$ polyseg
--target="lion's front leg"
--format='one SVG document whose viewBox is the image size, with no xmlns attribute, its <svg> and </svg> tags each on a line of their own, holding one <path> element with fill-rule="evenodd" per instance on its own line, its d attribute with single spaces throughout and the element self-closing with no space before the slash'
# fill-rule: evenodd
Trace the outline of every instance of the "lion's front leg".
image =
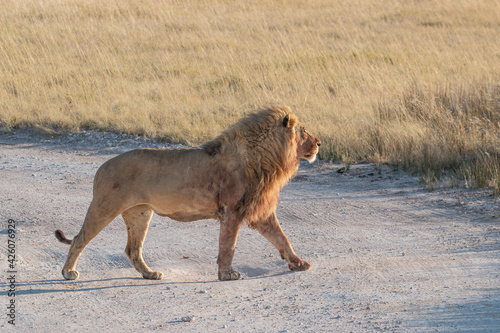
<svg viewBox="0 0 500 333">
<path fill-rule="evenodd" d="M 240 278 L 240 274 L 232 269 L 232 262 L 238 234 L 242 224 L 242 222 L 236 219 L 226 216 L 221 219 L 219 242 L 219 253 L 217 261 L 218 267 L 218 277 L 220 281 L 232 280 L 236 280 Z"/>
<path fill-rule="evenodd" d="M 275 213 L 273 213 L 268 219 L 254 224 L 252 225 L 267 239 L 275 246 L 280 253 L 282 258 L 288 263 L 289 269 L 295 271 L 299 271 L 308 270 L 312 265 L 308 262 L 300 259 L 295 253 L 289 241 L 283 231 L 278 221 Z"/>
</svg>

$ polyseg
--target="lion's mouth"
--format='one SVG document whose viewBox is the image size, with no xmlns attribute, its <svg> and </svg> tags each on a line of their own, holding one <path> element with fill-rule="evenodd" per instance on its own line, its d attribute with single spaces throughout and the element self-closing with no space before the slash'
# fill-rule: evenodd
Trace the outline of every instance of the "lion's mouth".
<svg viewBox="0 0 500 333">
<path fill-rule="evenodd" d="M 304 155 L 304 157 L 309 163 L 313 163 L 316 159 L 316 157 L 317 153 L 312 154 Z"/>
</svg>

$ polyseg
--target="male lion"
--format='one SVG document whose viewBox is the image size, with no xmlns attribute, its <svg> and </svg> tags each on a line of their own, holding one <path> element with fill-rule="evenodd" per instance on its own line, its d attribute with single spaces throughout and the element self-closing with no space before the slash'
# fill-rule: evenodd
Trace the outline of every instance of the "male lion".
<svg viewBox="0 0 500 333">
<path fill-rule="evenodd" d="M 276 247 L 291 270 L 308 270 L 311 264 L 302 260 L 295 254 L 276 217 L 276 210 L 280 190 L 297 171 L 300 157 L 313 163 L 321 142 L 306 130 L 287 106 L 275 106 L 250 115 L 236 123 L 212 141 L 206 143 L 199 148 L 180 150 L 150 149 L 136 149 L 113 158 L 99 167 L 94 180 L 93 197 L 81 230 L 72 241 L 67 239 L 60 229 L 55 232 L 58 241 L 71 245 L 62 273 L 67 280 L 77 279 L 79 274 L 74 268 L 85 246 L 106 226 L 121 213 L 127 227 L 128 239 L 125 251 L 134 267 L 147 279 L 162 279 L 163 274 L 150 269 L 143 260 L 142 247 L 153 212 L 161 216 L 184 222 L 206 219 L 218 219 L 220 223 L 219 252 L 217 261 L 219 280 L 237 280 L 241 275 L 232 269 L 232 263 L 237 237 L 243 222 L 256 229 Z"/>
</svg>

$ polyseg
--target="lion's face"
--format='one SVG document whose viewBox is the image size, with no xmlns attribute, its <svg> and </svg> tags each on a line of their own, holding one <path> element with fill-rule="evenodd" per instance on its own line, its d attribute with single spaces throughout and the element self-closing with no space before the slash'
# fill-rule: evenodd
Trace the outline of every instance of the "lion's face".
<svg viewBox="0 0 500 333">
<path fill-rule="evenodd" d="M 296 127 L 297 154 L 299 158 L 302 158 L 308 160 L 310 164 L 315 161 L 319 148 L 321 144 L 320 140 L 306 130 L 305 126 L 299 123 Z"/>
</svg>

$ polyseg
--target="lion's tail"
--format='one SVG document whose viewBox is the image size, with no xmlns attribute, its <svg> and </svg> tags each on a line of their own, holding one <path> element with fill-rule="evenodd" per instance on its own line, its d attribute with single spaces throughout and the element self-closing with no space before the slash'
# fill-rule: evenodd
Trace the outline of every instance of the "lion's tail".
<svg viewBox="0 0 500 333">
<path fill-rule="evenodd" d="M 66 238 L 62 230 L 59 229 L 55 231 L 55 237 L 61 242 L 68 245 L 71 245 L 72 241 Z"/>
</svg>

